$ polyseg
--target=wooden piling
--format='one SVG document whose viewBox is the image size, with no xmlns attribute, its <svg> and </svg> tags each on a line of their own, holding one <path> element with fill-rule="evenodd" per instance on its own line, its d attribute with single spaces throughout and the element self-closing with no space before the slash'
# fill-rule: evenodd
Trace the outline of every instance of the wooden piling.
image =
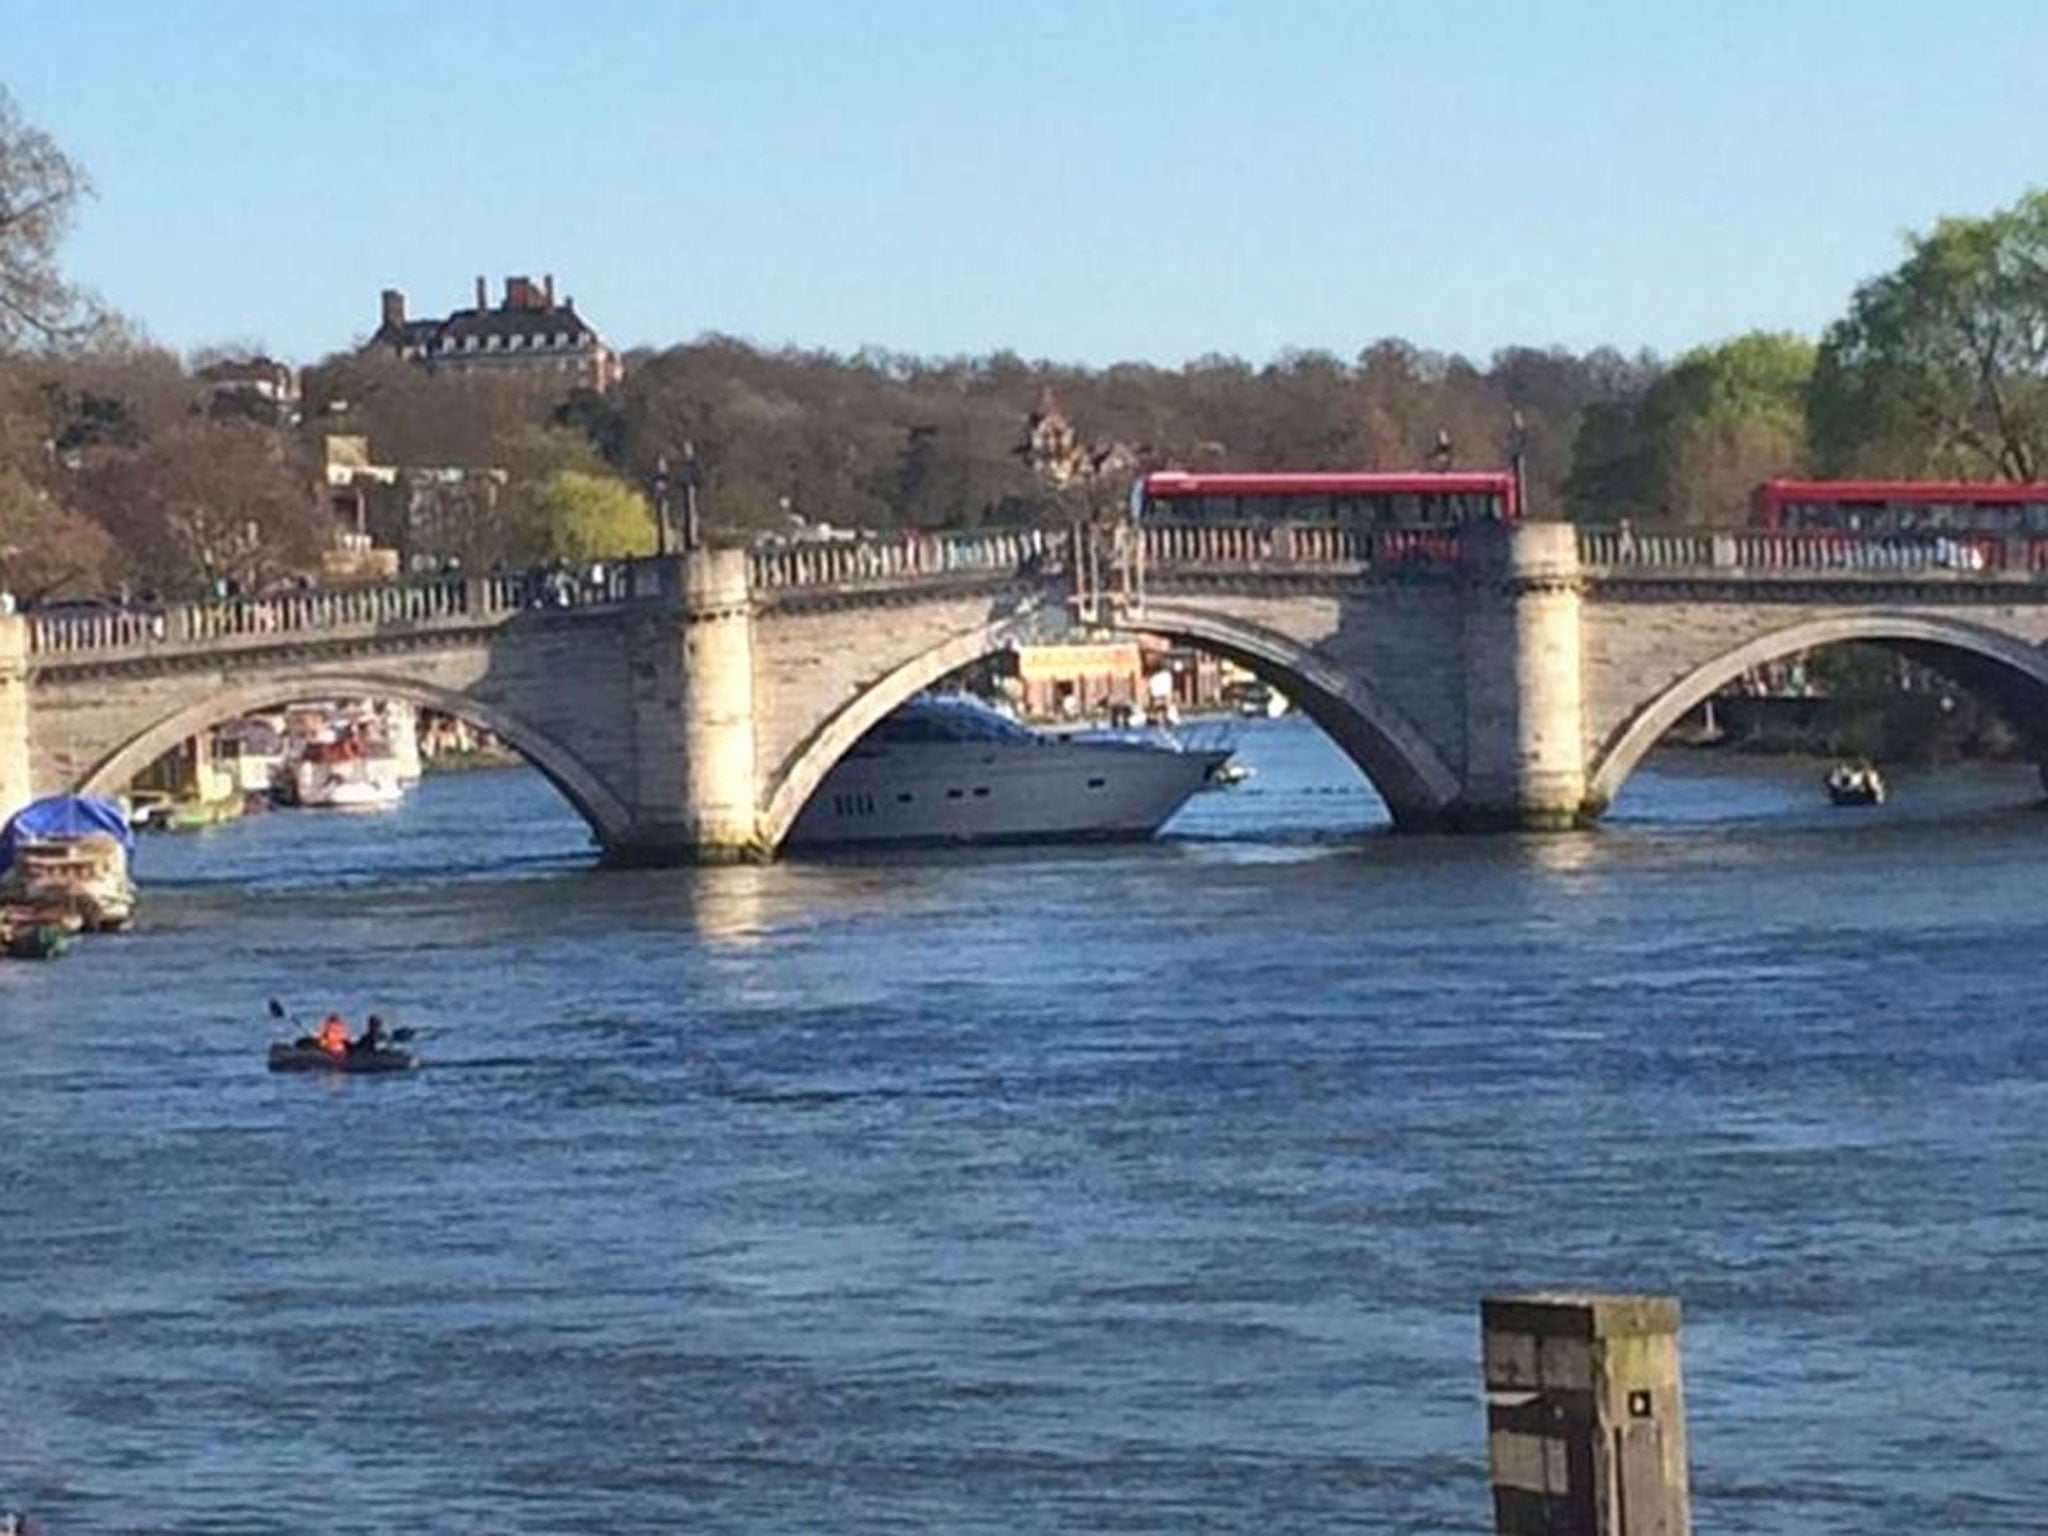
<svg viewBox="0 0 2048 1536">
<path fill-rule="evenodd" d="M 1488 1405 L 1489 1458 L 1496 1536 L 1690 1536 L 1689 1479 L 1679 1340 L 1679 1304 L 1674 1298 L 1563 1292 L 1505 1296 L 1482 1301 L 1483 1366 Z"/>
</svg>

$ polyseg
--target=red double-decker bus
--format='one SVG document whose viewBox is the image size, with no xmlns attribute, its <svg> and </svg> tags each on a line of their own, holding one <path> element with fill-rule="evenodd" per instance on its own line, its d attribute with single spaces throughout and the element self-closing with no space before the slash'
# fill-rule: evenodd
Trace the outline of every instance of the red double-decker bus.
<svg viewBox="0 0 2048 1536">
<path fill-rule="evenodd" d="M 1753 524 L 1767 530 L 1833 532 L 1884 535 L 2048 535 L 2048 484 L 1868 480 L 1854 481 L 1776 479 L 1764 482 L 1753 495 Z"/>
<path fill-rule="evenodd" d="M 1144 475 L 1132 486 L 1132 511 L 1144 523 L 1234 524 L 1287 523 L 1365 530 L 1411 528 L 1453 528 L 1480 522 L 1512 522 L 1521 515 L 1514 476 L 1506 472 L 1244 472 L 1200 473 L 1160 471 Z"/>
</svg>

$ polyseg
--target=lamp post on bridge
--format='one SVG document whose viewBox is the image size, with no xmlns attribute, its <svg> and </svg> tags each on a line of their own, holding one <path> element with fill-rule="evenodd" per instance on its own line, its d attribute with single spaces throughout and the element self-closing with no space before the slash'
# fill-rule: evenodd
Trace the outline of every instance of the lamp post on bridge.
<svg viewBox="0 0 2048 1536">
<path fill-rule="evenodd" d="M 1509 438 L 1510 460 L 1517 518 L 1524 518 L 1528 516 L 1525 480 L 1525 466 L 1528 431 L 1522 410 L 1517 409 L 1512 412 Z"/>
<path fill-rule="evenodd" d="M 669 493 L 670 481 L 668 460 L 665 453 L 657 457 L 651 482 L 656 520 L 657 556 L 665 558 L 670 552 L 671 532 L 669 509 Z"/>
<path fill-rule="evenodd" d="M 693 440 L 685 440 L 683 447 L 684 462 L 682 473 L 684 508 L 683 546 L 686 551 L 695 551 L 703 545 L 698 502 L 698 491 L 701 484 L 701 470 Z"/>
</svg>

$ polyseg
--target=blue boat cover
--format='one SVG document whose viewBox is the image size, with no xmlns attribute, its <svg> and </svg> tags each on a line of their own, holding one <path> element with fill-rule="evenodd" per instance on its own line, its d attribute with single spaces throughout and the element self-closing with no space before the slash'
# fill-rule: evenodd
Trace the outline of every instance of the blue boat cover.
<svg viewBox="0 0 2048 1536">
<path fill-rule="evenodd" d="M 115 836 L 131 855 L 134 849 L 133 833 L 120 807 L 102 798 L 61 794 L 37 800 L 15 814 L 0 833 L 0 871 L 11 867 L 17 847 L 23 842 L 44 839 L 59 839 L 97 833 Z"/>
</svg>

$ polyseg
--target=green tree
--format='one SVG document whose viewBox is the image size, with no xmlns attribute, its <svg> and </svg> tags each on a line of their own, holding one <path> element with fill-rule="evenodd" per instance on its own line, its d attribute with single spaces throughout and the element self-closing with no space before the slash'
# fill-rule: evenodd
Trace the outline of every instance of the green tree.
<svg viewBox="0 0 2048 1536">
<path fill-rule="evenodd" d="M 576 563 L 653 554 L 657 543 L 653 513 L 646 498 L 623 482 L 609 476 L 570 468 L 552 472 L 518 510 L 511 533 L 510 556 L 519 563 L 544 563 L 559 559 Z"/>
<path fill-rule="evenodd" d="M 1811 395 L 1810 420 L 1817 461 L 1824 471 L 2033 480 L 2048 469 L 2048 192 L 2036 192 L 1985 218 L 1944 218 L 1931 232 L 1913 237 L 1903 264 L 1857 289 L 1847 315 L 1830 328 L 1823 342 Z"/>
<path fill-rule="evenodd" d="M 72 343 L 85 337 L 95 316 L 89 300 L 63 277 L 55 258 L 79 200 L 89 192 L 88 180 L 49 135 L 23 122 L 10 94 L 0 86 L 0 350 L 24 345 L 54 346 Z"/>
<path fill-rule="evenodd" d="M 1753 333 L 1685 354 L 1634 401 L 1590 407 L 1581 418 L 1566 498 L 1576 516 L 1608 522 L 1622 517 L 1705 526 L 1738 524 L 1746 517 L 1748 493 L 1763 479 L 1801 469 L 1806 461 L 1805 403 L 1816 356 L 1813 344 L 1800 337 L 1776 333 Z"/>
</svg>

